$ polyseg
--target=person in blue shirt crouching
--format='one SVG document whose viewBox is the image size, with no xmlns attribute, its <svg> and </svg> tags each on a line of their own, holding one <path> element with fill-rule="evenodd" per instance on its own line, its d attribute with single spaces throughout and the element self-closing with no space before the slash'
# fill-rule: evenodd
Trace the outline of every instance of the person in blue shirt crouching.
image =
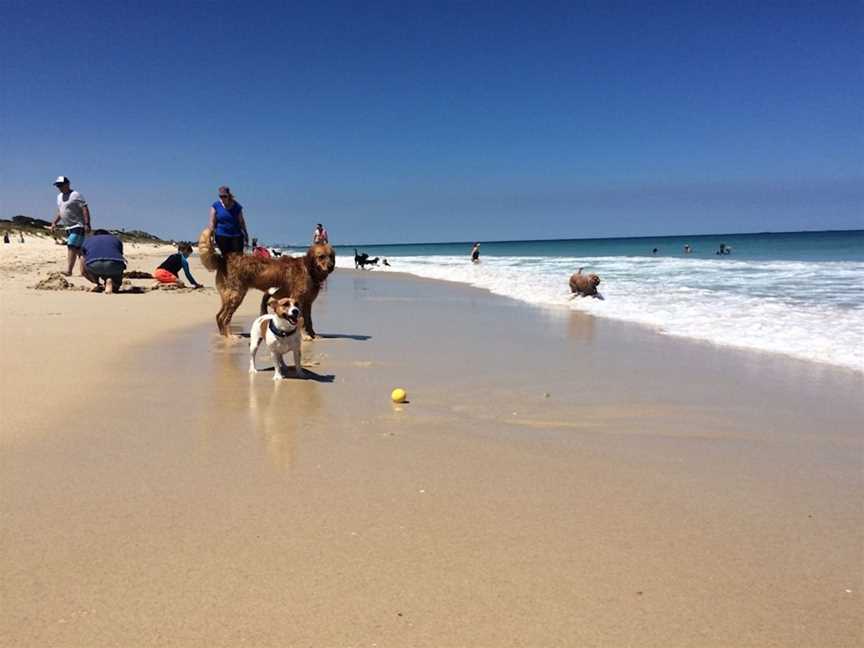
<svg viewBox="0 0 864 648">
<path fill-rule="evenodd" d="M 103 290 L 107 294 L 118 292 L 122 283 L 122 275 L 127 265 L 123 253 L 123 243 L 118 237 L 105 230 L 94 230 L 92 235 L 84 240 L 82 247 L 82 252 L 84 264 L 83 276 L 95 285 L 92 291 L 97 292 Z M 104 281 L 104 287 L 99 283 Z"/>
</svg>

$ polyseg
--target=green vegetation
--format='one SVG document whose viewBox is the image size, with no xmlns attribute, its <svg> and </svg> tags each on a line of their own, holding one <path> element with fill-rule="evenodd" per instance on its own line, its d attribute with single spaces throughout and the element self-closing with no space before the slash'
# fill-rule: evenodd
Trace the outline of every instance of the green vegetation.
<svg viewBox="0 0 864 648">
<path fill-rule="evenodd" d="M 0 234 L 7 232 L 14 238 L 21 232 L 28 235 L 58 239 L 62 239 L 62 229 L 53 233 L 49 231 L 50 222 L 45 220 L 22 215 L 18 215 L 10 219 L 0 219 Z M 136 243 L 171 244 L 174 241 L 166 241 L 155 235 L 141 230 L 129 230 L 104 228 L 125 242 Z"/>
</svg>

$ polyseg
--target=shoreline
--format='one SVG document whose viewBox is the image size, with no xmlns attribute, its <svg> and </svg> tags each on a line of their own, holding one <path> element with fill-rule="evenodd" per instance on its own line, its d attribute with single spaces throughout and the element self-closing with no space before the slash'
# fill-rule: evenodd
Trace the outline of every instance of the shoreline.
<svg viewBox="0 0 864 648">
<path fill-rule="evenodd" d="M 13 645 L 333 645 L 424 646 L 428 645 L 853 646 L 861 641 L 863 576 L 857 561 L 864 546 L 861 378 L 812 363 L 682 340 L 590 315 L 551 313 L 480 289 L 416 277 L 339 270 L 315 303 L 316 323 L 324 337 L 305 346 L 313 380 L 273 382 L 267 370 L 249 378 L 246 342 L 227 344 L 215 335 L 216 292 L 105 296 L 31 291 L 3 301 L 4 468 L 0 473 L 4 523 L 0 623 Z M 258 305 L 252 292 L 235 318 L 235 331 L 248 327 Z M 388 393 L 395 386 L 408 388 L 409 404 L 392 405 Z M 212 286 L 213 276 L 193 265 L 197 279 Z M 46 372 L 72 363 L 77 374 Z"/>
<path fill-rule="evenodd" d="M 439 282 L 465 288 L 481 291 L 497 298 L 506 299 L 527 307 L 559 313 L 563 315 L 577 314 L 624 326 L 631 326 L 660 337 L 676 339 L 686 344 L 704 345 L 716 349 L 771 358 L 781 358 L 787 361 L 815 365 L 827 370 L 836 370 L 854 376 L 864 376 L 864 368 L 859 368 L 848 365 L 796 355 L 783 351 L 762 349 L 757 347 L 718 342 L 705 337 L 696 337 L 678 333 L 665 331 L 658 325 L 572 308 L 566 303 L 535 303 L 495 291 L 490 288 L 454 279 L 429 277 L 405 271 L 378 268 L 376 274 L 400 276 L 420 281 Z M 337 269 L 344 272 L 361 273 L 374 272 L 367 270 L 363 271 L 342 267 Z"/>
</svg>

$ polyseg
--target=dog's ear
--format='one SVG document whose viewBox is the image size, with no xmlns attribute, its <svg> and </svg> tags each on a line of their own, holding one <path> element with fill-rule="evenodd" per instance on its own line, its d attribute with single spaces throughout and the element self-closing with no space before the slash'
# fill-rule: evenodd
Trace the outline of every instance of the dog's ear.
<svg viewBox="0 0 864 648">
<path fill-rule="evenodd" d="M 270 297 L 267 302 L 269 306 L 274 307 L 276 306 L 279 300 L 278 300 L 274 297 Z"/>
</svg>

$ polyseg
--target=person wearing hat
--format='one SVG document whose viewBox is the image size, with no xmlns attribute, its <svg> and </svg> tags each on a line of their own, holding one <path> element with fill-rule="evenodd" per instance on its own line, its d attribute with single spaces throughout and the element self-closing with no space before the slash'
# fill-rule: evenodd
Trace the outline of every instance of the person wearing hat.
<svg viewBox="0 0 864 648">
<path fill-rule="evenodd" d="M 57 199 L 57 213 L 49 229 L 54 232 L 59 222 L 66 231 L 67 239 L 67 272 L 63 273 L 67 276 L 71 275 L 76 261 L 82 254 L 81 250 L 86 235 L 91 229 L 91 220 L 89 208 L 85 199 L 80 193 L 71 189 L 69 177 L 59 176 L 53 183 L 59 193 Z M 81 271 L 83 275 L 84 270 L 82 262 Z"/>
<path fill-rule="evenodd" d="M 226 257 L 230 254 L 243 254 L 245 246 L 248 245 L 249 238 L 243 213 L 243 208 L 234 198 L 229 187 L 221 185 L 218 189 L 219 200 L 213 203 L 210 209 L 209 229 L 213 232 L 216 244 L 223 256 Z"/>
</svg>

